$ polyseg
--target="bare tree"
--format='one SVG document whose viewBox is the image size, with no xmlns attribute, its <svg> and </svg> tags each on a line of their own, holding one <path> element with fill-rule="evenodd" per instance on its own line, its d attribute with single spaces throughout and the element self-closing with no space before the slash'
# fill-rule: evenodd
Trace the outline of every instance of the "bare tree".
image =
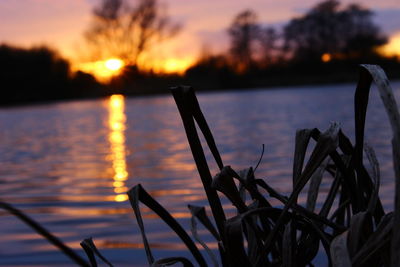
<svg viewBox="0 0 400 267">
<path fill-rule="evenodd" d="M 257 16 L 254 11 L 250 10 L 245 10 L 238 14 L 234 19 L 231 25 L 228 29 L 229 34 L 231 39 L 231 43 L 230 52 L 234 63 L 238 71 L 245 71 L 254 61 L 253 57 L 254 51 L 254 43 L 257 38 L 259 27 L 257 20 Z"/>
<path fill-rule="evenodd" d="M 278 47 L 279 35 L 275 29 L 275 28 L 271 27 L 261 28 L 258 35 L 258 39 L 260 44 L 261 52 L 261 65 L 265 67 L 266 67 L 273 63 L 277 57 L 277 53 L 279 49 Z"/>
<path fill-rule="evenodd" d="M 127 0 L 102 0 L 99 6 L 95 7 L 93 11 L 93 20 L 89 28 L 85 34 L 85 36 L 93 52 L 99 57 L 117 57 L 125 61 L 126 64 L 137 66 L 139 58 L 156 43 L 175 36 L 179 31 L 181 27 L 179 24 L 172 22 L 166 13 L 165 8 L 156 0 L 136 0 L 134 6 Z"/>
</svg>

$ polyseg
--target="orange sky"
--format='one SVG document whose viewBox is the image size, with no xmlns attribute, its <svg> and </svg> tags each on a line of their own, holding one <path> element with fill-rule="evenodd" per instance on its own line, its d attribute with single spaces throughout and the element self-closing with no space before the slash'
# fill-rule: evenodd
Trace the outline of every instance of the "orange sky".
<svg viewBox="0 0 400 267">
<path fill-rule="evenodd" d="M 166 0 L 160 1 L 168 6 L 168 13 L 174 20 L 183 24 L 183 31 L 174 39 L 164 43 L 162 47 L 156 50 L 158 61 L 172 69 L 177 66 L 191 63 L 198 56 L 204 46 L 215 52 L 224 50 L 227 46 L 227 40 L 226 29 L 235 15 L 246 8 L 251 8 L 258 13 L 260 22 L 275 25 L 282 25 L 291 18 L 302 14 L 319 1 L 315 0 L 248 0 L 244 1 L 224 0 L 213 1 L 209 0 Z M 0 42 L 5 42 L 10 44 L 26 46 L 45 44 L 55 48 L 61 52 L 61 54 L 74 62 L 85 61 L 84 41 L 82 35 L 90 21 L 92 8 L 100 0 L 20 0 L 12 1 L 0 0 Z M 373 10 L 376 14 L 375 21 L 390 35 L 400 34 L 400 0 L 365 0 L 357 2 Z M 350 3 L 355 1 L 342 0 L 343 4 Z M 400 46 L 396 52 L 400 53 Z"/>
</svg>

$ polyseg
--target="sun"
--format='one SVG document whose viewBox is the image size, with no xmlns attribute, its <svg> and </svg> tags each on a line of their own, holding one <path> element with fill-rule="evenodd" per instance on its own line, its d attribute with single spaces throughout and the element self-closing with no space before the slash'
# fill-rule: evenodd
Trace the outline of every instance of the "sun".
<svg viewBox="0 0 400 267">
<path fill-rule="evenodd" d="M 74 69 L 75 70 L 80 70 L 94 75 L 99 81 L 103 82 L 107 82 L 113 77 L 120 74 L 125 64 L 121 59 L 115 58 L 112 58 L 98 61 L 81 63 L 76 65 Z"/>
<path fill-rule="evenodd" d="M 123 65 L 123 61 L 119 59 L 113 58 L 105 61 L 105 67 L 112 71 L 117 71 L 121 69 Z"/>
</svg>

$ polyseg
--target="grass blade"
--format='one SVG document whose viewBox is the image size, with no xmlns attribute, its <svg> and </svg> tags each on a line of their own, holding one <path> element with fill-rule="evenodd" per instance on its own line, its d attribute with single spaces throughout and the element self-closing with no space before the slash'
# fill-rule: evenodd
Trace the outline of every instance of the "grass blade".
<svg viewBox="0 0 400 267">
<path fill-rule="evenodd" d="M 183 122 L 188 141 L 204 188 L 216 224 L 221 237 L 224 230 L 224 224 L 226 220 L 225 214 L 216 190 L 211 187 L 212 178 L 204 153 L 193 119 L 193 111 L 190 105 L 194 100 L 186 96 L 189 94 L 192 89 L 188 87 L 173 87 L 171 90 Z M 198 119 L 202 122 L 201 118 Z M 224 243 L 223 238 L 222 241 Z"/>
<path fill-rule="evenodd" d="M 396 178 L 395 183 L 395 199 L 394 222 L 395 225 L 400 225 L 400 148 L 400 115 L 397 104 L 387 77 L 382 68 L 376 65 L 362 65 L 362 72 L 368 72 L 369 76 L 368 79 L 373 79 L 376 84 L 389 119 L 393 135 L 392 143 L 393 151 L 393 164 Z M 391 266 L 400 266 L 400 254 L 397 252 L 400 251 L 400 228 L 396 226 L 393 230 L 393 234 L 391 246 Z"/>
<path fill-rule="evenodd" d="M 216 175 L 213 179 L 212 184 L 212 188 L 221 192 L 225 195 L 238 210 L 241 214 L 242 213 L 248 210 L 240 195 L 239 190 L 238 190 L 231 174 L 232 170 L 229 166 L 222 168 L 221 172 Z"/>
<path fill-rule="evenodd" d="M 139 202 L 141 202 L 157 214 L 178 236 L 184 243 L 188 249 L 192 254 L 200 266 L 207 266 L 206 262 L 196 246 L 186 232 L 182 227 L 163 207 L 146 192 L 140 184 L 128 191 L 127 195 L 128 194 L 131 205 L 135 213 L 137 221 L 141 231 L 142 236 L 149 262 L 149 264 L 153 264 L 154 260 L 151 251 L 145 232 L 143 222 L 141 215 L 139 206 Z"/>
<path fill-rule="evenodd" d="M 307 148 L 311 137 L 315 129 L 303 129 L 301 130 L 297 130 L 296 132 L 295 143 L 295 150 L 293 160 L 293 188 L 297 183 L 297 182 L 300 177 L 303 167 L 305 157 Z"/>
<path fill-rule="evenodd" d="M 212 262 L 214 267 L 220 266 L 218 264 L 218 263 L 217 259 L 215 255 L 206 244 L 206 243 L 202 241 L 198 233 L 197 229 L 197 225 L 196 218 L 200 221 L 201 221 L 203 225 L 207 225 L 206 227 L 217 239 L 218 241 L 219 237 L 214 235 L 218 233 L 216 233 L 216 231 L 212 225 L 206 214 L 205 209 L 206 208 L 202 207 L 188 205 L 192 215 L 191 220 L 191 228 L 192 234 L 196 241 L 198 241 L 202 246 L 205 250 L 209 256 Z"/>
<path fill-rule="evenodd" d="M 364 266 L 369 261 L 371 257 L 378 255 L 381 259 L 389 261 L 390 258 L 390 237 L 392 236 L 392 232 L 394 219 L 393 213 L 387 213 L 382 219 L 375 231 L 369 238 L 365 243 L 357 252 L 352 259 L 352 264 L 355 266 Z M 388 253 L 384 253 L 380 254 L 379 251 L 382 251 L 382 249 L 386 250 Z"/>
<path fill-rule="evenodd" d="M 79 244 L 81 245 L 88 256 L 92 265 L 92 267 L 97 267 L 97 263 L 95 259 L 95 255 L 99 257 L 102 261 L 108 265 L 108 266 L 113 267 L 113 265 L 99 252 L 92 239 L 93 238 L 87 238 L 89 239 L 85 239 Z"/>
<path fill-rule="evenodd" d="M 370 162 L 372 172 L 372 176 L 374 184 L 373 189 L 370 200 L 368 204 L 368 211 L 372 214 L 373 214 L 376 208 L 377 204 L 379 200 L 380 175 L 380 172 L 379 163 L 376 157 L 376 155 L 372 147 L 365 143 L 364 147 L 365 153 L 369 162 Z"/>
<path fill-rule="evenodd" d="M 332 242 L 331 243 L 330 249 L 332 264 L 333 267 L 350 267 L 352 266 L 349 254 L 348 255 L 347 244 L 347 240 L 348 232 L 346 231 L 334 238 Z"/>
<path fill-rule="evenodd" d="M 311 211 L 314 211 L 316 203 L 318 196 L 319 188 L 322 180 L 323 174 L 327 166 L 330 159 L 326 158 L 321 164 L 314 173 L 310 179 L 310 184 L 307 197 L 306 208 Z"/>
<path fill-rule="evenodd" d="M 368 212 L 361 212 L 356 214 L 351 218 L 351 222 L 350 227 L 348 231 L 348 240 L 347 244 L 350 257 L 353 257 L 360 248 L 366 241 L 370 236 L 372 234 L 373 228 L 372 215 Z"/>
<path fill-rule="evenodd" d="M 183 267 L 194 267 L 192 263 L 187 259 L 183 257 L 167 257 L 169 258 L 165 258 L 157 260 L 150 266 L 153 267 L 163 267 L 173 265 L 178 263 L 182 263 Z"/>
<path fill-rule="evenodd" d="M 205 118 L 202 112 L 198 101 L 193 88 L 191 87 L 184 87 L 183 91 L 185 96 L 185 99 L 189 104 L 192 111 L 193 118 L 195 119 L 200 129 L 203 134 L 209 148 L 216 162 L 220 169 L 222 169 L 224 165 L 221 158 L 220 154 L 218 150 L 213 136 Z"/>
<path fill-rule="evenodd" d="M 278 231 L 281 227 L 283 222 L 284 217 L 288 211 L 296 201 L 297 197 L 308 181 L 313 173 L 327 156 L 334 151 L 335 151 L 338 145 L 338 134 L 339 128 L 337 124 L 332 124 L 330 128 L 323 134 L 322 133 L 317 143 L 303 172 L 298 180 L 294 190 L 287 202 L 284 208 L 282 213 L 277 221 L 275 226 L 270 233 L 265 241 L 266 247 L 265 252 L 268 252 L 275 238 Z"/>
<path fill-rule="evenodd" d="M 61 241 L 55 236 L 53 235 L 38 223 L 31 218 L 26 215 L 21 211 L 15 208 L 9 204 L 4 202 L 0 202 L 0 207 L 16 217 L 26 224 L 46 239 L 52 244 L 60 250 L 72 260 L 80 266 L 90 267 L 90 265 L 79 255 Z"/>
<path fill-rule="evenodd" d="M 293 228 L 292 221 L 290 221 L 285 227 L 283 235 L 282 246 L 282 266 L 285 267 L 292 267 L 294 262 L 294 250 L 293 252 L 295 242 L 296 242 L 294 234 L 294 230 Z"/>
</svg>

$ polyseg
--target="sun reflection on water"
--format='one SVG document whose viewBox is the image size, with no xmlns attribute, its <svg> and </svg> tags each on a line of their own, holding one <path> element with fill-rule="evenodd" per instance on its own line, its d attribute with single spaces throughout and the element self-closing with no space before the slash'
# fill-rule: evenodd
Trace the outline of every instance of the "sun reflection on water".
<svg viewBox="0 0 400 267">
<path fill-rule="evenodd" d="M 109 127 L 110 131 L 109 136 L 109 141 L 111 145 L 111 153 L 112 165 L 114 173 L 113 179 L 114 179 L 113 185 L 116 195 L 113 199 L 118 202 L 126 201 L 128 198 L 126 194 L 127 188 L 125 182 L 128 177 L 126 162 L 125 132 L 126 126 L 126 118 L 124 110 L 125 104 L 124 96 L 120 95 L 112 95 L 109 100 Z"/>
</svg>

